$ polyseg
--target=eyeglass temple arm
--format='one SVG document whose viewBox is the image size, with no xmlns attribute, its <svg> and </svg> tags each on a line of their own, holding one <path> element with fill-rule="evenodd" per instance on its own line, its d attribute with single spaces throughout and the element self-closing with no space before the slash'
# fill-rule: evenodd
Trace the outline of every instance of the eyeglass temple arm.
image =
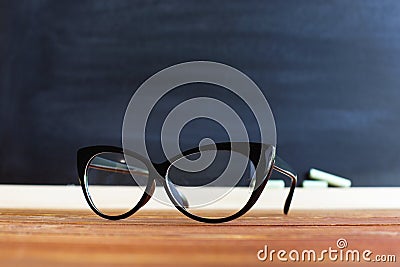
<svg viewBox="0 0 400 267">
<path fill-rule="evenodd" d="M 90 163 L 89 168 L 91 168 L 105 171 L 121 173 L 127 174 L 132 173 L 140 175 L 148 175 L 149 173 L 147 170 L 135 167 L 129 167 L 125 164 L 112 160 L 106 159 L 99 157 L 97 157 Z"/>
<path fill-rule="evenodd" d="M 274 166 L 273 164 L 273 169 L 282 174 L 290 178 L 291 180 L 291 184 L 288 196 L 287 196 L 284 207 L 284 212 L 285 216 L 288 213 L 293 196 L 294 192 L 297 182 L 297 175 L 289 165 L 283 160 L 280 157 L 276 156 L 275 159 Z"/>
</svg>

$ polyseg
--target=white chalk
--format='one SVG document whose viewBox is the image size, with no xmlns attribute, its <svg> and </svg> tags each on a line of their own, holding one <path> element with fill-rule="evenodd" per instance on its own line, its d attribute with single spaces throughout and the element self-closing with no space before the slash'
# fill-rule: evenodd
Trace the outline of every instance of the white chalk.
<svg viewBox="0 0 400 267">
<path fill-rule="evenodd" d="M 339 187 L 350 187 L 351 185 L 351 180 L 341 177 L 322 171 L 312 168 L 311 167 L 309 174 L 309 178 L 316 180 L 326 181 L 329 185 Z"/>
<path fill-rule="evenodd" d="M 326 188 L 328 187 L 328 183 L 327 181 L 317 180 L 304 180 L 302 184 L 303 188 Z"/>
<path fill-rule="evenodd" d="M 285 183 L 284 180 L 269 180 L 267 183 L 266 187 L 269 188 L 283 188 L 285 187 Z"/>
</svg>

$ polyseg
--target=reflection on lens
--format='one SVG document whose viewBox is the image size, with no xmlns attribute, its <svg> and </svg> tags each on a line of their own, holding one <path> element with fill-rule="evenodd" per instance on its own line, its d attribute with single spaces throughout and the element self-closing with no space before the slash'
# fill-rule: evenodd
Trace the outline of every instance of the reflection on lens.
<svg viewBox="0 0 400 267">
<path fill-rule="evenodd" d="M 179 159 L 172 163 L 167 172 L 166 178 L 167 186 L 173 198 L 180 206 L 185 207 L 189 213 L 205 218 L 223 218 L 236 213 L 247 203 L 255 187 L 255 167 L 248 157 L 238 152 L 227 150 L 213 150 L 195 153 Z M 206 154 L 211 153 L 214 159 L 207 168 L 203 168 L 199 171 L 195 172 L 179 169 L 180 160 L 193 160 L 193 170 L 199 170 L 195 164 L 203 164 L 197 160 L 203 157 L 209 159 L 211 156 Z M 182 204 L 186 201 L 186 205 Z"/>
<path fill-rule="evenodd" d="M 96 155 L 88 164 L 86 168 L 85 179 L 87 190 L 93 204 L 103 214 L 112 216 L 124 214 L 135 207 L 141 198 L 148 181 L 148 169 L 144 163 L 134 158 L 130 157 L 128 161 L 129 167 L 126 163 L 123 153 L 113 153 L 107 152 Z"/>
</svg>

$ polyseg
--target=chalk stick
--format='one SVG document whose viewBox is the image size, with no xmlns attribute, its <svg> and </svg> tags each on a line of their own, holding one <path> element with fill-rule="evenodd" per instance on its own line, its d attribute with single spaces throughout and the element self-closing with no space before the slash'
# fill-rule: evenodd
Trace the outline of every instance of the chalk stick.
<svg viewBox="0 0 400 267">
<path fill-rule="evenodd" d="M 312 168 L 311 167 L 309 174 L 309 178 L 316 180 L 326 181 L 329 185 L 339 187 L 350 187 L 351 185 L 351 180 L 341 177 L 332 174 L 319 170 Z"/>
<path fill-rule="evenodd" d="M 326 188 L 328 187 L 328 183 L 327 181 L 313 180 L 304 180 L 302 184 L 303 188 Z"/>
<path fill-rule="evenodd" d="M 285 183 L 284 180 L 269 180 L 267 183 L 266 187 L 269 188 L 283 188 L 285 187 Z"/>
</svg>

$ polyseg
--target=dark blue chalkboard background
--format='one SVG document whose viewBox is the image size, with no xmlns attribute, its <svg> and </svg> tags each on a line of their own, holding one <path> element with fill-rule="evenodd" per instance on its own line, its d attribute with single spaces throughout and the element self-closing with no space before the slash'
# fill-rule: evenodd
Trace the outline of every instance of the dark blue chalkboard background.
<svg viewBox="0 0 400 267">
<path fill-rule="evenodd" d="M 340 1 L 112 1 L 106 0 L 86 1 L 0 1 L 0 183 L 58 184 L 76 183 L 75 152 L 78 147 L 97 144 L 120 145 L 122 120 L 126 106 L 135 89 L 149 76 L 170 65 L 191 60 L 210 60 L 229 64 L 249 75 L 264 91 L 274 112 L 278 134 L 278 153 L 290 162 L 303 178 L 310 167 L 315 167 L 351 178 L 355 186 L 400 186 L 400 2 L 395 0 L 373 1 L 368 0 Z"/>
</svg>

